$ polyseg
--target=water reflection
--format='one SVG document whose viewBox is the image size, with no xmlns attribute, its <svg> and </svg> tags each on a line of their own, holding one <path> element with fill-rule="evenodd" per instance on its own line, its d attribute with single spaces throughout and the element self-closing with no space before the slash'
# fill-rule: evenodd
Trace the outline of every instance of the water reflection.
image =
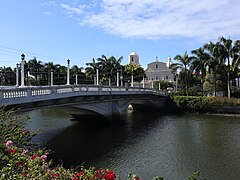
<svg viewBox="0 0 240 180">
<path fill-rule="evenodd" d="M 128 111 L 122 116 L 125 120 L 125 124 L 109 124 L 103 123 L 102 118 L 98 116 L 92 115 L 86 118 L 86 114 L 72 121 L 67 110 L 63 110 L 53 109 L 31 111 L 28 114 L 33 121 L 28 126 L 33 129 L 41 128 L 39 139 L 46 147 L 51 149 L 55 152 L 52 156 L 57 163 L 63 162 L 66 167 L 81 165 L 83 162 L 85 166 L 108 167 L 114 170 L 121 175 L 122 179 L 126 179 L 128 172 L 133 172 L 139 175 L 144 179 L 150 179 L 157 175 L 163 176 L 167 179 L 185 179 L 195 170 L 199 170 L 201 174 L 201 179 L 238 179 L 240 163 L 238 159 L 240 148 L 240 117 L 234 117 L 194 114 L 186 114 L 181 116 L 167 115 L 163 115 L 159 112 L 136 112 Z"/>
</svg>

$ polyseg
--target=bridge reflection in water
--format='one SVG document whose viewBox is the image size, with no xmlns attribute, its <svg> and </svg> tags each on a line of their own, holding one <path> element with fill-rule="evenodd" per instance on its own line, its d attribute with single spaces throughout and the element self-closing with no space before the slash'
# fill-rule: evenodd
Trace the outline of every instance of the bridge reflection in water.
<svg viewBox="0 0 240 180">
<path fill-rule="evenodd" d="M 102 115 L 110 120 L 117 120 L 120 116 L 123 111 L 125 111 L 130 104 L 135 108 L 140 109 L 140 108 L 163 109 L 166 107 L 166 101 L 170 98 L 162 92 L 151 89 L 143 88 L 130 87 L 108 86 L 80 85 L 66 85 L 62 86 L 35 86 L 8 88 L 2 88 L 0 91 L 0 106 L 6 106 L 9 108 L 19 108 L 22 110 L 29 110 L 38 108 L 51 107 L 66 107 L 76 111 L 73 112 L 76 114 L 78 109 L 83 109 L 92 111 Z"/>
</svg>

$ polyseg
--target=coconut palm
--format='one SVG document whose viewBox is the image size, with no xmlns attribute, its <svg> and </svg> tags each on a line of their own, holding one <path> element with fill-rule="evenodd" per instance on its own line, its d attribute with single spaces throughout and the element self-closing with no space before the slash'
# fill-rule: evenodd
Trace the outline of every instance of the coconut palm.
<svg viewBox="0 0 240 180">
<path fill-rule="evenodd" d="M 35 56 L 34 58 L 29 60 L 26 64 L 25 67 L 26 65 L 26 70 L 30 72 L 29 73 L 34 75 L 35 79 L 36 81 L 37 79 L 37 77 L 40 71 L 41 72 L 43 70 L 44 64 L 43 66 L 42 61 L 37 60 L 37 59 Z"/>
<path fill-rule="evenodd" d="M 220 55 L 218 50 L 219 48 L 218 49 L 218 44 L 214 44 L 213 42 L 210 42 L 206 44 L 202 47 L 207 50 L 209 57 L 208 61 L 206 63 L 209 69 L 210 70 L 208 71 L 213 73 L 214 91 L 214 96 L 216 96 L 216 82 L 217 72 L 218 68 L 222 66 L 222 64 L 220 60 Z"/>
<path fill-rule="evenodd" d="M 179 55 L 176 55 L 174 59 L 180 62 L 178 63 L 173 63 L 171 66 L 171 68 L 173 72 L 177 72 L 179 70 L 184 73 L 185 88 L 185 92 L 187 96 L 188 94 L 188 83 L 187 74 L 188 68 L 190 65 L 190 63 L 192 59 L 192 57 L 189 57 L 186 51 L 183 56 Z"/>
<path fill-rule="evenodd" d="M 220 56 L 223 63 L 227 62 L 227 70 L 228 74 L 226 75 L 228 75 L 227 86 L 228 98 L 230 98 L 230 93 L 231 95 L 230 88 L 230 59 L 234 59 L 235 56 L 237 52 L 237 48 L 234 46 L 233 42 L 230 38 L 228 39 L 223 38 L 225 37 L 220 37 L 219 40 L 218 45 L 220 53 Z"/>
<path fill-rule="evenodd" d="M 239 74 L 240 74 L 239 70 L 240 60 L 240 40 L 236 40 L 234 43 L 234 45 L 235 51 L 234 56 L 232 60 L 232 66 L 231 64 L 232 70 L 234 72 L 235 76 L 235 78 L 239 78 Z M 239 85 L 239 82 L 238 83 Z"/>
<path fill-rule="evenodd" d="M 94 58 L 93 57 L 92 62 L 88 63 L 86 63 L 87 67 L 85 69 L 86 76 L 92 79 L 94 79 L 94 77 L 96 73 L 96 69 L 100 68 L 99 67 L 99 63 L 96 62 Z"/>
<path fill-rule="evenodd" d="M 201 71 L 201 94 L 203 97 L 203 87 L 204 75 L 206 71 L 205 67 L 207 62 L 210 57 L 204 50 L 205 49 L 201 47 L 195 50 L 191 51 L 191 53 L 195 55 L 191 59 L 192 63 L 191 64 L 191 69 L 196 71 L 197 72 Z"/>
<path fill-rule="evenodd" d="M 112 84 L 110 83 L 116 79 L 117 70 L 118 72 L 121 68 L 121 62 L 123 58 L 122 56 L 119 58 L 118 59 L 113 56 L 112 56 L 108 58 L 104 55 L 102 55 L 102 57 L 97 59 L 99 63 L 99 65 L 101 72 L 102 80 L 105 81 L 106 81 L 108 77 L 109 81 L 109 85 L 111 85 Z"/>
</svg>

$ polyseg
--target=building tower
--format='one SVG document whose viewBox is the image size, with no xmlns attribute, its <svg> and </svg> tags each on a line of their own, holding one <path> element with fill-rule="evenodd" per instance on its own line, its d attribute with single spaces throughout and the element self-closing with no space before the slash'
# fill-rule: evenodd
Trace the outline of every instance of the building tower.
<svg viewBox="0 0 240 180">
<path fill-rule="evenodd" d="M 137 53 L 133 52 L 131 53 L 130 53 L 128 61 L 128 64 L 139 64 L 139 57 Z"/>
<path fill-rule="evenodd" d="M 169 68 L 170 68 L 172 64 L 170 55 L 168 58 L 168 61 L 166 65 L 168 69 Z"/>
</svg>

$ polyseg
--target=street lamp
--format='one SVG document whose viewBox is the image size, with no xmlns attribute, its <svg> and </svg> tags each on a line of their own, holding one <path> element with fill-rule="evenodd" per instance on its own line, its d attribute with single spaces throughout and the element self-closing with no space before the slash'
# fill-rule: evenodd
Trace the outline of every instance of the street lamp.
<svg viewBox="0 0 240 180">
<path fill-rule="evenodd" d="M 51 83 L 50 81 L 52 87 L 53 85 L 53 69 L 51 69 Z"/>
<path fill-rule="evenodd" d="M 119 71 L 117 71 L 117 83 L 116 83 L 118 87 L 119 85 Z"/>
<path fill-rule="evenodd" d="M 143 75 L 143 81 L 142 79 L 143 83 L 142 87 L 145 88 L 145 79 Z"/>
<path fill-rule="evenodd" d="M 22 87 L 26 86 L 24 84 L 24 67 L 25 61 L 24 63 L 25 58 L 25 54 L 21 54 L 21 87 Z"/>
<path fill-rule="evenodd" d="M 68 64 L 67 71 L 67 85 L 70 85 L 70 60 L 68 58 L 67 63 Z"/>
<path fill-rule="evenodd" d="M 123 79 L 122 66 L 121 68 L 121 73 L 120 77 L 121 83 L 121 88 L 123 85 Z"/>
<path fill-rule="evenodd" d="M 20 64 L 17 63 L 16 66 L 16 85 L 18 88 L 19 84 L 19 68 Z"/>
<path fill-rule="evenodd" d="M 75 85 L 78 85 L 78 74 L 76 74 L 75 77 L 75 82 L 76 80 Z"/>
<path fill-rule="evenodd" d="M 131 87 L 133 87 L 133 74 L 131 74 Z"/>
<path fill-rule="evenodd" d="M 96 68 L 96 85 L 99 85 L 99 70 L 100 69 Z"/>
</svg>

